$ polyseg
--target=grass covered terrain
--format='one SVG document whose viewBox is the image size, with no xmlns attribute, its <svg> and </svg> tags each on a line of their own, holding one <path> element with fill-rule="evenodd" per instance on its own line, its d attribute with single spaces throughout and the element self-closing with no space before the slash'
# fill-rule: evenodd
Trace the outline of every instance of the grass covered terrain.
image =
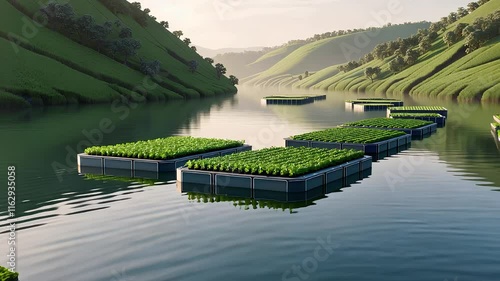
<svg viewBox="0 0 500 281">
<path fill-rule="evenodd" d="M 8 270 L 7 268 L 0 266 L 0 281 L 17 281 L 18 279 L 19 274 L 18 273 L 14 273 Z"/>
<path fill-rule="evenodd" d="M 318 141 L 325 142 L 354 143 L 360 143 L 365 144 L 374 143 L 405 135 L 405 133 L 400 131 L 383 130 L 379 130 L 360 128 L 332 128 L 330 129 L 307 133 L 299 135 L 292 136 L 291 139 L 296 140 Z"/>
<path fill-rule="evenodd" d="M 364 156 L 363 151 L 349 150 L 327 149 L 301 147 L 273 147 L 254 151 L 250 151 L 214 158 L 188 161 L 186 165 L 189 169 L 249 174 L 271 176 L 295 177 L 344 163 Z"/>
<path fill-rule="evenodd" d="M 0 20 L 0 45 L 1 55 L 4 62 L 0 68 L 0 102 L 3 107 L 24 107 L 28 105 L 42 105 L 74 103 L 94 103 L 107 102 L 122 97 L 129 100 L 141 93 L 149 100 L 158 100 L 192 98 L 228 93 L 235 93 L 236 89 L 225 76 L 218 79 L 215 68 L 184 43 L 151 18 L 147 16 L 147 25 L 143 27 L 128 15 L 114 14 L 98 1 L 70 1 L 77 17 L 85 15 L 92 16 L 96 24 L 102 24 L 107 21 L 112 22 L 120 22 L 121 26 L 129 28 L 134 39 L 140 41 L 141 46 L 136 55 L 130 57 L 126 65 L 120 56 L 114 58 L 78 42 L 52 29 L 43 26 L 30 20 L 30 16 L 38 11 L 40 6 L 37 2 L 26 0 L 12 1 L 0 1 L 1 16 Z M 161 66 L 158 75 L 152 80 L 140 71 L 140 59 L 147 61 L 157 60 Z M 197 70 L 193 73 L 189 70 L 189 63 L 192 59 L 198 62 Z M 23 37 L 23 30 L 33 31 L 28 38 Z M 145 88 L 145 93 L 137 88 L 141 86 Z M 27 102 L 23 103 L 14 97 L 21 98 Z M 119 37 L 112 34 L 111 39 Z M 10 2 L 18 4 L 13 6 Z"/>
<path fill-rule="evenodd" d="M 414 129 L 421 127 L 432 124 L 434 122 L 412 119 L 403 119 L 381 118 L 372 118 L 343 124 L 342 126 L 353 126 L 357 127 L 386 128 Z"/>
<path fill-rule="evenodd" d="M 317 77 L 323 77 L 336 71 L 331 69 L 316 73 L 299 81 L 298 76 L 306 71 L 313 72 L 328 68 L 333 65 L 342 64 L 352 60 L 358 59 L 370 51 L 379 43 L 397 39 L 399 37 L 406 37 L 417 32 L 418 29 L 427 28 L 430 23 L 409 23 L 411 24 L 397 25 L 382 28 L 377 32 L 375 37 L 373 31 L 366 31 L 330 38 L 328 38 L 305 44 L 292 52 L 268 69 L 249 79 L 244 79 L 241 81 L 248 85 L 271 86 L 278 85 L 284 77 L 288 78 L 293 74 L 295 82 L 300 84 L 309 83 L 309 79 L 314 81 Z M 364 41 L 366 38 L 367 44 L 363 44 L 362 48 L 355 42 Z M 266 82 L 281 75 L 286 75 L 281 78 L 276 79 L 270 84 Z"/>
<path fill-rule="evenodd" d="M 498 36 L 489 40 L 477 49 L 469 53 L 466 52 L 465 37 L 461 38 L 449 46 L 443 39 L 445 34 L 454 30 L 460 24 L 471 24 L 478 18 L 487 16 L 500 9 L 500 1 L 489 1 L 481 6 L 471 13 L 461 18 L 457 21 L 445 27 L 445 30 L 438 31 L 437 38 L 430 42 L 430 49 L 424 53 L 419 55 L 414 64 L 395 72 L 391 70 L 389 63 L 397 56 L 395 55 L 382 59 L 375 59 L 361 66 L 346 72 L 335 72 L 332 68 L 333 63 L 317 73 L 330 72 L 329 77 L 313 75 L 300 81 L 295 82 L 291 87 L 320 89 L 334 91 L 344 91 L 360 93 L 374 93 L 378 95 L 399 96 L 406 94 L 414 96 L 429 96 L 441 99 L 454 99 L 462 101 L 471 101 L 500 102 L 500 40 Z M 365 74 L 365 70 L 369 67 L 378 67 L 382 70 L 373 82 Z M 419 51 L 418 47 L 412 50 Z"/>
<path fill-rule="evenodd" d="M 218 150 L 240 146 L 244 144 L 244 141 L 239 141 L 219 139 L 199 138 L 179 136 L 174 137 L 160 138 L 158 139 L 113 145 L 105 146 L 96 146 L 85 149 L 85 153 L 92 155 L 110 156 L 145 159 L 162 160 L 166 160 L 196 154 Z"/>
</svg>

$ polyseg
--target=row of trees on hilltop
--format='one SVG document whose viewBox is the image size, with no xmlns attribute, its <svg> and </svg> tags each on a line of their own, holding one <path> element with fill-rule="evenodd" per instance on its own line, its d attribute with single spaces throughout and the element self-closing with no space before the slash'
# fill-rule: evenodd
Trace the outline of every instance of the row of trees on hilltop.
<svg viewBox="0 0 500 281">
<path fill-rule="evenodd" d="M 131 17 L 139 24 L 144 27 L 148 25 L 148 18 L 153 18 L 151 19 L 156 20 L 155 16 L 150 15 L 151 10 L 147 8 L 143 10 L 139 2 L 134 2 L 130 3 L 125 0 L 99 0 L 106 8 L 115 14 L 120 14 L 127 15 Z"/>
<path fill-rule="evenodd" d="M 97 24 L 94 18 L 89 15 L 77 16 L 73 8 L 69 3 L 61 4 L 55 2 L 51 2 L 41 8 L 41 12 L 47 17 L 48 26 L 52 29 L 57 31 L 85 46 L 92 48 L 101 53 L 108 55 L 113 58 L 119 56 L 123 58 L 125 64 L 127 64 L 129 58 L 136 55 L 138 51 L 142 46 L 140 41 L 133 38 L 132 30 L 124 25 L 118 20 L 114 22 L 108 20 L 102 24 Z"/>
<path fill-rule="evenodd" d="M 78 16 L 70 3 L 60 4 L 55 2 L 51 2 L 39 9 L 47 19 L 48 27 L 83 45 L 84 45 L 114 59 L 121 59 L 124 64 L 128 66 L 130 58 L 136 56 L 138 51 L 142 46 L 141 42 L 133 37 L 132 29 L 124 25 L 120 20 L 112 21 L 107 21 L 102 24 L 98 24 L 93 16 L 89 15 Z M 130 3 L 120 0 L 98 0 L 102 3 L 115 14 L 124 14 L 132 17 L 144 27 L 148 20 L 139 15 L 149 16 L 150 9 L 141 10 L 138 2 Z M 152 76 L 159 74 L 161 70 L 161 63 L 157 60 L 147 60 L 141 57 L 139 65 L 134 67 L 138 70 L 147 75 Z M 219 79 L 228 72 L 222 64 L 216 64 L 215 67 L 216 74 Z M 190 72 L 195 73 L 198 68 L 198 61 L 192 60 L 187 63 Z M 195 46 L 190 46 L 191 41 L 188 37 L 181 40 L 196 52 Z M 180 41 L 183 34 L 181 30 L 172 32 Z M 158 23 L 167 29 L 169 25 L 167 21 L 163 21 Z M 233 84 L 238 84 L 238 79 L 231 75 L 230 78 Z M 212 64 L 213 60 L 206 58 L 207 62 Z M 157 19 L 151 16 L 152 20 Z"/>
<path fill-rule="evenodd" d="M 338 30 L 330 32 L 326 32 L 321 34 L 315 34 L 314 36 L 307 38 L 303 40 L 299 39 L 300 40 L 292 40 L 288 41 L 285 45 L 291 45 L 299 43 L 308 43 L 330 38 L 352 34 L 362 32 L 369 31 L 373 32 L 381 28 L 375 27 L 372 27 L 368 28 L 359 28 L 343 30 Z M 395 26 L 411 24 L 411 22 L 405 22 L 401 24 L 393 24 L 389 23 L 385 24 L 382 28 L 392 26 Z M 421 23 L 427 23 L 426 21 L 422 21 Z"/>
<path fill-rule="evenodd" d="M 358 61 L 351 61 L 338 67 L 338 70 L 342 72 L 348 72 L 369 62 L 376 59 L 383 60 L 390 57 L 394 57 L 388 64 L 390 71 L 396 73 L 416 63 L 419 57 L 427 52 L 431 49 L 433 41 L 439 37 L 439 32 L 443 33 L 443 41 L 449 46 L 463 39 L 467 54 L 471 52 L 483 45 L 484 43 L 500 34 L 500 11 L 496 11 L 484 18 L 478 18 L 471 24 L 461 23 L 457 24 L 453 30 L 446 31 L 449 25 L 466 16 L 482 5 L 490 0 L 481 0 L 477 2 L 472 2 L 467 5 L 467 8 L 461 7 L 455 12 L 450 13 L 447 17 L 442 17 L 438 22 L 432 23 L 428 29 L 419 29 L 417 34 L 411 36 L 403 39 L 401 38 L 383 43 L 377 45 L 373 50 Z M 367 68 L 365 71 L 365 76 L 371 79 L 380 75 L 381 71 Z"/>
</svg>

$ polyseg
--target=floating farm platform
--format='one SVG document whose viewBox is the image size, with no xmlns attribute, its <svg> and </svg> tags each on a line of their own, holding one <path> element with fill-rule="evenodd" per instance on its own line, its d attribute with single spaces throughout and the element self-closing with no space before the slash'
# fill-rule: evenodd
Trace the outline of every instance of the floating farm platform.
<svg viewBox="0 0 500 281">
<path fill-rule="evenodd" d="M 262 104 L 268 105 L 271 104 L 292 105 L 300 105 L 312 103 L 315 101 L 320 100 L 324 100 L 326 99 L 326 95 L 316 95 L 314 96 L 272 96 L 264 97 L 262 100 Z"/>
<path fill-rule="evenodd" d="M 392 107 L 387 109 L 387 117 L 388 117 L 393 113 L 436 113 L 441 115 L 445 117 L 448 117 L 448 111 L 446 108 L 439 106 L 402 106 L 400 107 Z"/>
<path fill-rule="evenodd" d="M 394 99 L 376 98 L 361 98 L 363 99 L 350 100 L 346 100 L 345 103 L 345 108 L 348 110 L 352 109 L 356 109 L 356 105 L 361 104 L 366 104 L 366 105 L 370 104 L 374 105 L 377 104 L 384 105 L 388 104 L 390 106 L 388 107 L 402 106 L 404 105 L 403 101 Z M 376 110 L 384 110 L 388 108 L 386 107 L 387 108 L 382 108 Z M 358 111 L 360 109 L 359 105 L 358 107 Z"/>
<path fill-rule="evenodd" d="M 500 123 L 492 123 L 490 124 L 492 133 L 494 137 L 500 141 Z"/>
<path fill-rule="evenodd" d="M 398 119 L 415 119 L 420 120 L 429 121 L 433 122 L 437 124 L 437 127 L 444 127 L 446 124 L 446 117 L 441 115 L 437 113 L 391 113 L 389 117 L 389 118 Z"/>
<path fill-rule="evenodd" d="M 378 111 L 387 110 L 388 108 L 393 106 L 393 104 L 383 103 L 357 103 L 352 105 L 353 109 L 355 112 L 374 111 Z"/>
<path fill-rule="evenodd" d="M 411 135 L 399 131 L 387 130 L 379 130 L 363 128 L 345 128 L 340 127 L 298 135 L 285 139 L 285 147 L 310 147 L 317 148 L 340 149 L 353 149 L 362 151 L 366 154 L 373 156 L 377 156 L 384 152 L 396 149 L 396 154 L 402 148 L 407 148 L 411 143 Z"/>
<path fill-rule="evenodd" d="M 414 137 L 421 137 L 432 134 L 437 131 L 437 124 L 429 121 L 418 120 L 412 119 L 403 119 L 381 118 L 373 118 L 347 123 L 340 126 L 347 128 L 366 128 L 384 130 L 395 130 L 404 132 Z"/>
<path fill-rule="evenodd" d="M 204 186 L 208 188 L 212 186 L 216 188 L 233 187 L 256 191 L 297 192 L 305 192 L 345 178 L 352 175 L 360 175 L 363 171 L 370 170 L 372 166 L 372 160 L 370 156 L 364 156 L 362 152 L 353 150 L 338 150 L 298 147 L 275 147 L 254 151 L 245 152 L 222 157 L 187 162 L 187 167 L 179 168 L 177 172 L 177 180 L 183 184 L 195 184 Z"/>
<path fill-rule="evenodd" d="M 78 154 L 77 159 L 79 167 L 92 167 L 106 171 L 110 169 L 130 171 L 135 175 L 137 171 L 160 172 L 173 172 L 190 160 L 216 157 L 244 151 L 248 151 L 252 149 L 251 145 L 246 145 L 239 141 L 186 137 L 171 137 L 167 138 L 106 146 L 86 148 L 85 153 Z"/>
</svg>

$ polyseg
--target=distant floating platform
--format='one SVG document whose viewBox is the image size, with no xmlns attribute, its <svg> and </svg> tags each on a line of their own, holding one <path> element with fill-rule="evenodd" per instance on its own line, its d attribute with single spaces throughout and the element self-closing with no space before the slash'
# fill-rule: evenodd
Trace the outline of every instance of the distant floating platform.
<svg viewBox="0 0 500 281">
<path fill-rule="evenodd" d="M 372 160 L 371 156 L 364 156 L 364 157 L 353 160 L 340 165 L 334 166 L 311 173 L 296 177 L 263 176 L 259 175 L 231 173 L 190 169 L 186 167 L 177 169 L 177 180 L 183 184 L 194 184 L 204 186 L 207 188 L 212 187 L 219 188 L 230 187 L 247 189 L 255 191 L 265 191 L 288 192 L 292 193 L 297 192 L 305 192 L 346 178 L 355 175 L 360 175 L 365 171 L 371 170 L 372 166 Z"/>
<path fill-rule="evenodd" d="M 386 110 L 390 107 L 394 106 L 393 104 L 381 103 L 370 103 L 366 104 L 362 103 L 357 103 L 352 105 L 354 111 L 356 112 L 375 111 L 381 111 Z"/>
<path fill-rule="evenodd" d="M 446 124 L 446 117 L 441 115 L 437 113 L 394 113 L 390 114 L 389 118 L 398 119 L 415 119 L 433 122 L 437 124 L 437 127 L 441 128 L 445 126 Z"/>
<path fill-rule="evenodd" d="M 302 147 L 324 148 L 333 149 L 353 149 L 363 151 L 364 153 L 377 158 L 375 160 L 379 159 L 381 155 L 388 156 L 395 154 L 411 146 L 411 135 L 407 134 L 402 136 L 401 136 L 374 143 L 369 143 L 365 144 L 359 143 L 330 142 L 317 141 L 299 140 L 295 140 L 288 138 L 285 139 L 285 146 Z M 388 151 L 393 151 L 396 153 L 388 153 Z"/>
<path fill-rule="evenodd" d="M 386 107 L 381 108 L 376 106 L 377 105 L 388 105 L 393 107 L 396 106 L 402 106 L 404 105 L 403 101 L 399 100 L 392 99 L 376 98 L 364 98 L 366 99 L 346 100 L 345 102 L 345 106 L 346 110 L 354 110 L 358 109 L 358 111 L 379 110 L 385 110 L 388 108 Z M 364 104 L 368 105 L 369 104 L 374 105 L 374 107 L 367 107 L 366 109 L 361 107 L 362 106 L 355 107 L 359 104 Z"/>
<path fill-rule="evenodd" d="M 124 170 L 128 172 L 145 171 L 160 173 L 158 172 L 174 172 L 177 168 L 185 165 L 185 163 L 191 160 L 216 157 L 246 151 L 252 150 L 252 146 L 248 145 L 241 146 L 198 154 L 188 155 L 188 156 L 167 160 L 155 160 L 134 158 L 118 157 L 95 155 L 89 155 L 84 153 L 78 154 L 77 158 L 79 167 L 93 167 L 98 169 L 102 169 L 103 172 L 108 169 L 120 170 Z M 94 173 L 96 172 L 94 168 Z"/>
<path fill-rule="evenodd" d="M 402 131 L 412 136 L 413 137 L 421 137 L 429 135 L 437 131 L 437 124 L 435 123 L 416 128 L 411 129 L 405 128 L 388 128 L 374 127 L 362 126 L 364 127 L 358 126 L 346 126 L 342 125 L 342 127 L 349 128 L 368 128 L 372 129 L 389 130 L 395 130 Z"/>
<path fill-rule="evenodd" d="M 448 111 L 446 108 L 439 106 L 403 106 L 401 107 L 392 107 L 387 109 L 387 117 L 388 117 L 393 113 L 436 113 L 441 115 L 445 117 L 448 117 Z"/>
<path fill-rule="evenodd" d="M 500 140 L 500 123 L 492 123 L 490 124 L 492 135 L 493 133 L 494 138 L 498 140 L 499 142 Z"/>
<path fill-rule="evenodd" d="M 315 101 L 320 100 L 324 100 L 326 99 L 326 95 L 317 95 L 313 96 L 271 96 L 265 97 L 261 100 L 264 105 L 276 104 L 287 105 L 300 105 L 312 103 Z"/>
</svg>

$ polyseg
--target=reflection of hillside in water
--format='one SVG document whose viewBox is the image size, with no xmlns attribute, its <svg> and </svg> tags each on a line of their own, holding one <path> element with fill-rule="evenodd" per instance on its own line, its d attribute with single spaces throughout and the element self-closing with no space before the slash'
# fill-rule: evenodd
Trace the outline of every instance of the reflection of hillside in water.
<svg viewBox="0 0 500 281">
<path fill-rule="evenodd" d="M 10 137 L 0 139 L 0 146 L 10 148 L 2 151 L 0 166 L 15 165 L 18 172 L 17 185 L 23 187 L 17 189 L 16 215 L 20 222 L 29 221 L 31 226 L 35 225 L 37 221 L 56 216 L 72 214 L 109 208 L 112 201 L 128 200 L 133 192 L 142 192 L 143 187 L 175 179 L 175 175 L 138 175 L 134 177 L 121 171 L 82 171 L 87 175 L 79 176 L 76 165 L 76 153 L 82 152 L 79 144 L 83 141 L 89 142 L 89 138 L 81 131 L 95 132 L 103 118 L 109 118 L 115 128 L 111 134 L 103 133 L 101 138 L 97 134 L 91 135 L 103 145 L 148 139 L 175 134 L 182 128 L 188 128 L 199 123 L 202 116 L 236 102 L 233 95 L 223 97 L 207 98 L 198 102 L 186 101 L 170 101 L 164 104 L 141 104 L 136 109 L 129 107 L 128 115 L 122 121 L 119 117 L 126 111 L 114 112 L 110 105 L 102 105 L 75 107 L 36 108 L 17 113 L 0 113 L 0 124 L 16 124 L 16 130 L 4 130 Z M 6 200 L 0 200 L 0 210 L 7 210 Z M 6 212 L 0 212 L 0 219 L 6 218 Z M 15 159 L 15 163 L 6 163 L 3 161 Z M 0 199 L 4 198 L 6 194 L 0 194 Z"/>
</svg>

